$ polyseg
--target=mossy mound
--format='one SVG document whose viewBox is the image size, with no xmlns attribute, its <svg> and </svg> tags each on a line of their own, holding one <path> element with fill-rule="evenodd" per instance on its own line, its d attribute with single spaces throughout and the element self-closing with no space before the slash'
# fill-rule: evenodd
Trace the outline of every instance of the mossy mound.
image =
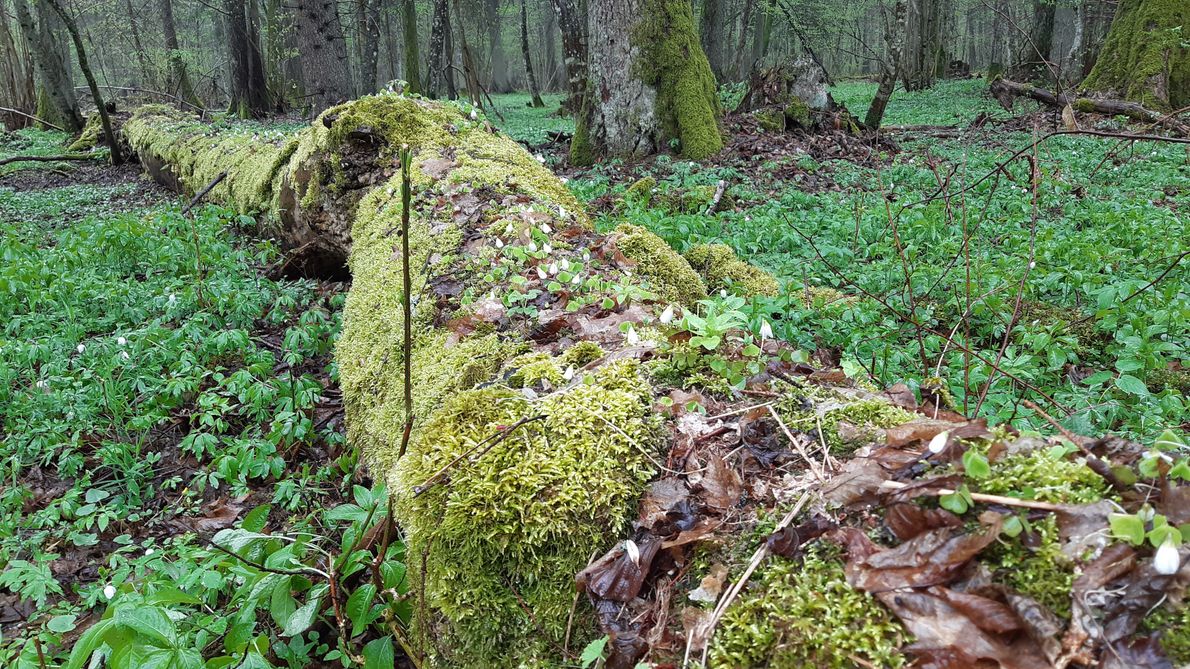
<svg viewBox="0 0 1190 669">
<path fill-rule="evenodd" d="M 616 246 L 623 255 L 636 263 L 636 273 L 648 279 L 652 290 L 665 300 L 690 305 L 707 296 L 707 287 L 688 262 L 662 239 L 643 227 L 625 223 L 618 226 L 613 233 Z"/>
<path fill-rule="evenodd" d="M 538 666 L 561 647 L 574 597 L 573 576 L 585 566 L 593 554 L 608 547 L 609 539 L 621 535 L 647 480 L 654 474 L 645 452 L 655 450 L 659 433 L 651 407 L 651 389 L 633 360 L 608 363 L 571 388 L 533 403 L 514 390 L 496 387 L 462 392 L 448 399 L 418 431 L 409 452 L 396 468 L 396 489 L 406 491 L 423 484 L 459 455 L 471 455 L 451 469 L 447 479 L 419 496 L 399 495 L 396 512 L 408 534 L 409 573 L 419 580 L 424 573 L 427 611 L 416 604 L 415 639 L 428 641 L 427 649 L 451 666 L 486 667 Z M 575 624 L 573 642 L 585 643 L 591 624 Z M 508 435 L 489 449 L 476 446 L 504 430 Z M 535 415 L 543 418 L 514 429 L 509 426 Z"/>
<path fill-rule="evenodd" d="M 833 454 L 848 454 L 861 444 L 884 441 L 882 430 L 904 424 L 914 419 L 916 415 L 892 404 L 887 399 L 859 390 L 831 389 L 807 383 L 799 386 L 790 386 L 787 391 L 777 402 L 775 407 L 788 427 L 793 430 L 819 434 Z"/>
<path fill-rule="evenodd" d="M 102 119 L 100 115 L 96 112 L 89 117 L 78 137 L 67 147 L 69 151 L 75 152 L 82 151 L 86 151 L 96 148 L 103 137 Z"/>
<path fill-rule="evenodd" d="M 714 291 L 726 289 L 749 296 L 761 295 L 766 296 L 777 296 L 780 291 L 780 285 L 772 275 L 757 267 L 739 259 L 732 248 L 723 244 L 703 244 L 692 247 L 683 255 L 691 265 L 704 279 L 709 290 Z"/>
<path fill-rule="evenodd" d="M 907 663 L 899 648 L 910 639 L 901 625 L 872 595 L 851 588 L 847 583 L 837 548 L 821 543 L 812 546 L 802 560 L 770 559 L 758 574 L 753 576 L 747 590 L 727 610 L 720 623 L 709 654 L 709 666 L 721 669 L 749 669 L 753 667 L 768 667 L 772 669 L 801 669 L 807 667 L 850 669 L 857 666 L 900 667 Z"/>
</svg>

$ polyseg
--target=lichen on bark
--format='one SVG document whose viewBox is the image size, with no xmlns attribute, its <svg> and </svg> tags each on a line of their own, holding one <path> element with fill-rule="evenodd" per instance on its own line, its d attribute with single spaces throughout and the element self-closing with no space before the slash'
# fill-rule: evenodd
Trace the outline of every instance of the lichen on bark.
<svg viewBox="0 0 1190 669">
<path fill-rule="evenodd" d="M 1110 30 L 1093 68 L 1082 85 L 1084 89 L 1106 93 L 1137 102 L 1149 108 L 1166 111 L 1190 105 L 1190 33 L 1190 4 L 1182 0 L 1121 0 Z"/>
</svg>

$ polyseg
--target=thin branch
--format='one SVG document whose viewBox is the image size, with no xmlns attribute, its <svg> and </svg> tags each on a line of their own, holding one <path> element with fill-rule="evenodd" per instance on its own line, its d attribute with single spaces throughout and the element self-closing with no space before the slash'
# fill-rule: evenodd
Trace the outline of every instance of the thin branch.
<svg viewBox="0 0 1190 669">
<path fill-rule="evenodd" d="M 24 117 L 51 128 L 64 132 L 69 132 L 64 128 L 50 122 L 19 110 L 6 107 L 0 107 L 0 112 L 11 113 Z"/>
</svg>

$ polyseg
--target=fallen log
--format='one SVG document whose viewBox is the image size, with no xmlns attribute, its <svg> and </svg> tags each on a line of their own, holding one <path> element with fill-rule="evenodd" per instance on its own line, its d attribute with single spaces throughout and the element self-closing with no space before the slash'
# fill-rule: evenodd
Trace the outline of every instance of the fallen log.
<svg viewBox="0 0 1190 669">
<path fill-rule="evenodd" d="M 1005 109 L 1011 111 L 1017 97 L 1027 97 L 1060 110 L 1069 106 L 1076 111 L 1086 113 L 1096 113 L 1108 115 L 1123 115 L 1140 122 L 1167 129 L 1182 135 L 1190 135 L 1190 126 L 1175 114 L 1166 114 L 1146 108 L 1137 103 L 1125 100 L 1075 96 L 1069 93 L 1058 93 L 1031 85 L 998 78 L 989 85 L 989 92 Z"/>
<path fill-rule="evenodd" d="M 82 161 L 93 160 L 97 157 L 92 154 L 66 154 L 60 155 L 14 156 L 2 159 L 0 159 L 0 166 L 21 162 L 51 162 Z"/>
</svg>

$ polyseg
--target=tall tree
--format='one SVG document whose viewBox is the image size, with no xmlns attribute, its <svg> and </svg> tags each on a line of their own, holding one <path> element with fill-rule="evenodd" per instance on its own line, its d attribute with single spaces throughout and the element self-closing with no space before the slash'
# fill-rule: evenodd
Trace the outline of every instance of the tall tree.
<svg viewBox="0 0 1190 669">
<path fill-rule="evenodd" d="M 139 68 L 139 75 L 142 80 L 152 87 L 153 83 L 153 72 L 148 62 L 147 55 L 141 39 L 139 26 L 136 13 L 130 0 L 125 0 L 124 5 L 128 19 L 133 45 Z"/>
<path fill-rule="evenodd" d="M 159 0 L 159 9 L 168 62 L 168 80 L 166 84 L 166 89 L 173 92 L 179 97 L 188 102 L 197 106 L 200 102 L 192 85 L 180 47 L 174 16 L 172 0 Z"/>
<path fill-rule="evenodd" d="M 885 16 L 884 36 L 887 52 L 885 60 L 880 63 L 881 71 L 877 92 L 865 116 L 864 125 L 875 130 L 880 127 L 888 103 L 895 88 L 902 65 L 902 51 L 905 33 L 906 20 L 906 0 L 896 0 L 891 21 Z"/>
<path fill-rule="evenodd" d="M 585 16 L 581 14 L 577 0 L 552 0 L 562 38 L 563 59 L 566 72 L 568 96 L 562 106 L 563 110 L 572 113 L 579 113 L 587 88 L 588 66 L 588 52 Z M 593 25 L 597 30 L 603 27 Z"/>
<path fill-rule="evenodd" d="M 531 95 L 531 106 L 536 108 L 545 107 L 540 95 L 540 91 L 532 63 L 529 37 L 528 33 L 527 0 L 521 0 L 520 15 L 520 27 L 522 54 L 526 71 L 527 84 Z"/>
<path fill-rule="evenodd" d="M 1032 4 L 1032 21 L 1028 34 L 1019 36 L 1020 43 L 1009 71 L 1009 78 L 1020 81 L 1029 81 L 1052 80 L 1053 68 L 1051 61 L 1051 54 L 1053 43 L 1056 5 L 1050 0 L 1035 0 Z"/>
<path fill-rule="evenodd" d="M 1190 25 L 1190 4 L 1182 0 L 1121 0 L 1110 29 L 1093 69 L 1082 85 L 1086 89 L 1110 93 L 1156 109 L 1169 110 L 1190 106 L 1190 48 L 1186 31 Z"/>
<path fill-rule="evenodd" d="M 68 65 L 68 48 L 62 38 L 64 27 L 59 17 L 44 0 L 36 0 L 36 20 L 26 0 L 15 0 L 14 5 L 18 21 L 24 34 L 29 37 L 33 58 L 40 81 L 39 86 L 36 116 L 60 126 L 70 132 L 76 132 L 82 128 L 83 122 Z"/>
<path fill-rule="evenodd" d="M 110 161 L 112 165 L 120 165 L 125 161 L 118 141 L 112 141 L 115 136 L 108 111 L 95 77 L 90 67 L 85 47 L 73 17 L 65 10 L 58 0 L 45 0 L 61 20 L 73 42 L 78 65 L 86 80 L 99 114 L 103 131 L 109 150 Z"/>
<path fill-rule="evenodd" d="M 259 17 L 253 10 L 256 5 L 255 0 L 224 0 L 223 7 L 227 24 L 228 44 L 231 62 L 231 97 L 228 110 L 242 118 L 261 117 L 270 111 L 270 104 L 263 60 L 260 49 L 259 36 Z"/>
<path fill-rule="evenodd" d="M 699 26 L 700 43 L 712 70 L 718 80 L 724 79 L 726 37 L 724 33 L 727 24 L 728 0 L 704 0 Z"/>
<path fill-rule="evenodd" d="M 933 86 L 937 77 L 941 47 L 943 20 L 943 0 L 908 0 L 907 12 L 906 33 L 902 65 L 902 76 L 906 90 L 912 91 L 923 90 Z"/>
<path fill-rule="evenodd" d="M 34 72 L 27 36 L 18 26 L 10 22 L 6 11 L 0 11 L 0 106 L 8 107 L 24 114 L 31 114 L 35 111 L 36 95 Z M 0 111 L 0 124 L 12 128 L 25 127 L 31 119 L 27 116 Z"/>
<path fill-rule="evenodd" d="M 434 6 L 429 47 L 428 72 L 426 80 L 426 96 L 436 98 L 444 94 L 449 100 L 458 98 L 454 80 L 452 36 L 448 0 L 434 0 Z"/>
<path fill-rule="evenodd" d="M 356 80 L 356 95 L 367 95 L 375 92 L 377 81 L 377 63 L 379 56 L 380 20 L 381 0 L 355 0 L 357 33 L 355 41 L 358 65 L 358 76 Z"/>
<path fill-rule="evenodd" d="M 571 159 L 577 164 L 590 164 L 598 156 L 638 157 L 661 150 L 673 140 L 687 158 L 703 159 L 723 148 L 717 117 L 719 111 L 716 82 L 699 42 L 689 0 L 589 0 L 591 35 L 590 87 L 571 147 Z"/>
<path fill-rule="evenodd" d="M 490 64 L 488 90 L 492 92 L 507 92 L 513 89 L 509 75 L 508 59 L 503 46 L 501 9 L 499 0 L 484 0 L 484 20 L 487 26 L 488 40 L 488 60 Z"/>
<path fill-rule="evenodd" d="M 402 11 L 403 30 L 404 72 L 409 92 L 419 94 L 423 92 L 423 88 L 420 70 L 419 42 L 417 32 L 417 8 L 414 0 L 403 0 Z"/>
<path fill-rule="evenodd" d="M 306 86 L 307 97 L 315 114 L 350 98 L 352 90 L 347 48 L 334 0 L 297 0 L 297 10 L 296 23 L 302 71 Z"/>
</svg>

